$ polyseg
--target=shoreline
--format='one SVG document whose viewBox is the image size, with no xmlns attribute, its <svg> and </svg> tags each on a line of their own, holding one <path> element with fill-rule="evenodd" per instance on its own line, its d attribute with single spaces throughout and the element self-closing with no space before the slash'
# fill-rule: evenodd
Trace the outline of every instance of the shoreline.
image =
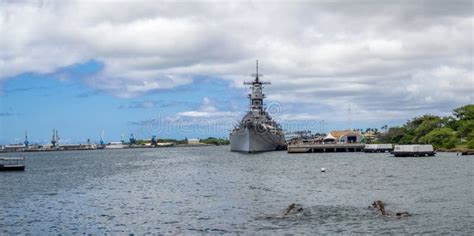
<svg viewBox="0 0 474 236">
<path fill-rule="evenodd" d="M 127 147 L 113 149 L 101 148 L 76 149 L 58 149 L 38 150 L 34 150 L 12 151 L 8 151 L 0 150 L 0 154 L 10 153 L 14 153 L 35 152 L 60 152 L 79 151 L 83 151 L 104 150 L 114 150 L 135 149 L 146 149 L 173 148 L 180 148 L 195 147 L 199 147 L 220 146 L 228 146 L 229 144 L 216 145 L 214 144 L 174 144 L 176 145 L 171 145 L 161 146 L 159 145 L 155 147 L 151 146 L 134 146 L 130 147 L 126 146 Z"/>
<path fill-rule="evenodd" d="M 458 148 L 448 149 L 440 148 L 435 150 L 437 151 L 435 152 L 447 152 L 460 153 L 467 152 L 474 153 L 474 149 L 462 148 Z"/>
<path fill-rule="evenodd" d="M 197 147 L 220 146 L 228 146 L 229 144 L 216 145 L 214 144 L 173 144 L 175 145 L 158 146 L 154 147 L 150 146 L 136 146 L 120 148 L 118 149 L 142 149 L 159 148 L 172 147 L 176 148 Z M 46 150 L 35 150 L 13 151 L 8 151 L 0 150 L 0 154 L 8 153 L 12 153 L 35 152 L 51 152 L 74 151 L 80 151 L 103 150 L 107 150 L 104 148 L 92 148 L 90 149 L 68 149 L 50 150 L 52 149 Z M 464 148 L 455 148 L 451 149 L 439 148 L 434 150 L 437 152 L 454 153 L 474 153 L 474 149 Z"/>
</svg>

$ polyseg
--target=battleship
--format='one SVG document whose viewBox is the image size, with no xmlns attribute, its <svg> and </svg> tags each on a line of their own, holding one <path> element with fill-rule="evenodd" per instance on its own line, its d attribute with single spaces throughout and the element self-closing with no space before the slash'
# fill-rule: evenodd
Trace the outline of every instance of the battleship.
<svg viewBox="0 0 474 236">
<path fill-rule="evenodd" d="M 236 127 L 232 131 L 230 134 L 231 151 L 245 152 L 249 153 L 258 152 L 280 150 L 285 148 L 286 146 L 284 134 L 279 124 L 270 117 L 263 105 L 263 100 L 265 97 L 262 90 L 264 85 L 271 84 L 268 82 L 262 82 L 259 78 L 263 76 L 258 73 L 258 60 L 256 63 L 256 74 L 251 75 L 255 77 L 254 81 L 248 82 L 244 82 L 245 85 L 250 85 L 252 92 L 247 96 L 250 100 L 249 110 Z"/>
</svg>

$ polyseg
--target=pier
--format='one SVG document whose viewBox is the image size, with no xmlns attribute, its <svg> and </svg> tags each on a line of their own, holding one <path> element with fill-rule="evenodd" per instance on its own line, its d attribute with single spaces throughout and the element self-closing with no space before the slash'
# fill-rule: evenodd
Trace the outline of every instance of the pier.
<svg viewBox="0 0 474 236">
<path fill-rule="evenodd" d="M 365 149 L 365 144 L 361 143 L 345 143 L 343 144 L 289 144 L 287 150 L 288 148 L 288 153 L 314 153 L 335 152 L 361 152 Z"/>
</svg>

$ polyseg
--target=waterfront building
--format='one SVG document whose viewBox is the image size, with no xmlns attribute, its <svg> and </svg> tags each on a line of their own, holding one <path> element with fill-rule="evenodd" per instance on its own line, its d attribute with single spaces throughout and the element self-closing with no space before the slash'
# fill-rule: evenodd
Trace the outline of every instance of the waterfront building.
<svg viewBox="0 0 474 236">
<path fill-rule="evenodd" d="M 327 134 L 326 137 L 323 138 L 323 142 L 326 143 L 358 143 L 362 142 L 363 137 L 362 134 L 356 131 L 345 130 L 343 131 L 332 131 Z"/>
<path fill-rule="evenodd" d="M 25 144 L 21 143 L 19 144 L 9 144 L 4 146 L 3 150 L 6 152 L 20 152 L 24 151 L 27 147 L 26 148 Z"/>
</svg>

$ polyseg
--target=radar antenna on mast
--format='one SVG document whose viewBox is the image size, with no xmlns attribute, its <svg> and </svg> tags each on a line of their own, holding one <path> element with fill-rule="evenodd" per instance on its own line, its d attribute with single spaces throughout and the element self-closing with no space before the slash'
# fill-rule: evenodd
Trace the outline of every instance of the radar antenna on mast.
<svg viewBox="0 0 474 236">
<path fill-rule="evenodd" d="M 258 60 L 256 60 L 256 74 L 253 74 L 250 76 L 255 77 L 255 80 L 251 82 L 244 82 L 245 85 L 262 84 L 270 84 L 270 82 L 262 82 L 258 79 L 261 77 L 263 77 L 263 74 L 259 74 L 258 71 Z"/>
<path fill-rule="evenodd" d="M 259 74 L 258 71 L 258 60 L 256 60 L 256 74 L 252 74 L 253 77 L 255 77 L 255 82 L 258 83 L 259 83 L 259 78 L 264 76 L 262 75 L 264 74 Z"/>
</svg>

